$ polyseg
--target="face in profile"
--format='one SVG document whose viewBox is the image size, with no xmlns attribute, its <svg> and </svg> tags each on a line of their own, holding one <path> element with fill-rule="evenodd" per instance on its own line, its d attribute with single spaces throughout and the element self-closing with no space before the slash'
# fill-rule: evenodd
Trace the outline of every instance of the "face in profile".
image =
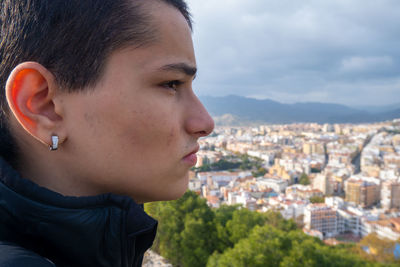
<svg viewBox="0 0 400 267">
<path fill-rule="evenodd" d="M 63 148 L 68 155 L 64 159 L 64 165 L 74 178 L 86 181 L 88 185 L 102 193 L 110 192 L 132 196 L 137 202 L 174 199 L 180 197 L 187 189 L 188 171 L 195 163 L 196 159 L 194 154 L 198 149 L 197 138 L 210 134 L 213 128 L 213 121 L 194 93 L 192 85 L 196 70 L 196 63 L 190 29 L 186 21 L 179 11 L 163 3 L 157 3 L 152 6 L 151 11 L 157 31 L 157 40 L 152 44 L 138 48 L 128 48 L 114 52 L 110 57 L 102 77 L 94 88 L 84 92 L 63 95 L 63 100 L 69 108 L 65 111 L 64 118 L 68 128 L 68 136 Z"/>
</svg>

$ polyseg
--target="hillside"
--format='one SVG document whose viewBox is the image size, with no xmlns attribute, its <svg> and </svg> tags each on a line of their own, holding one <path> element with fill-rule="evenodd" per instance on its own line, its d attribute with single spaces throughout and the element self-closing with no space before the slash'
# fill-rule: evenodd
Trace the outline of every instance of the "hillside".
<svg viewBox="0 0 400 267">
<path fill-rule="evenodd" d="M 311 102 L 304 103 L 286 104 L 280 103 L 269 99 L 261 100 L 232 95 L 223 97 L 216 97 L 204 96 L 199 98 L 219 125 L 247 125 L 257 123 L 266 123 L 279 124 L 303 122 L 330 123 L 360 123 L 390 120 L 400 117 L 400 109 L 396 106 L 391 106 L 394 110 L 388 110 L 389 107 L 381 107 L 382 112 L 376 112 L 377 107 L 371 111 L 362 110 L 338 104 Z"/>
</svg>

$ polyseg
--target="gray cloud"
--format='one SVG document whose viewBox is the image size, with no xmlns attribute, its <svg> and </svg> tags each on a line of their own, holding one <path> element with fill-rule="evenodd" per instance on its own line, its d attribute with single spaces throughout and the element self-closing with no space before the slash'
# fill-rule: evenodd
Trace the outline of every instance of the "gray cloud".
<svg viewBox="0 0 400 267">
<path fill-rule="evenodd" d="M 195 84 L 198 95 L 222 95 L 233 94 L 263 98 L 269 98 L 284 102 L 309 101 L 333 102 L 353 105 L 380 105 L 400 102 L 400 19 L 400 2 L 395 0 L 349 0 L 310 0 L 306 1 L 286 0 L 220 0 L 188 0 L 195 21 L 194 30 L 194 40 L 199 70 L 199 74 Z"/>
</svg>

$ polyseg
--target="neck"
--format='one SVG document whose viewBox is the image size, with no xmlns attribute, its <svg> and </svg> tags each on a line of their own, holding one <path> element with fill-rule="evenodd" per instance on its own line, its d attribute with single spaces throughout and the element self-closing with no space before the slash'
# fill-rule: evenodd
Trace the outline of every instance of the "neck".
<svg viewBox="0 0 400 267">
<path fill-rule="evenodd" d="M 30 151 L 30 153 L 22 153 L 16 167 L 22 177 L 28 179 L 41 186 L 66 196 L 93 196 L 102 193 L 96 190 L 77 175 L 75 174 L 73 169 L 68 167 L 68 160 L 63 158 L 63 152 L 59 151 L 50 151 L 42 144 L 29 144 L 30 149 L 28 150 L 23 144 L 21 147 L 21 151 Z M 61 165 L 60 162 L 66 163 Z M 34 151 L 37 153 L 32 153 Z"/>
</svg>

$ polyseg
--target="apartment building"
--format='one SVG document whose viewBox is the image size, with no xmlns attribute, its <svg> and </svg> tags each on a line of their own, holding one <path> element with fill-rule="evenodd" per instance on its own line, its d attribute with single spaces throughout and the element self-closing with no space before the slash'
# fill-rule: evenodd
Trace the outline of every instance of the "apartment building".
<svg viewBox="0 0 400 267">
<path fill-rule="evenodd" d="M 315 154 L 324 154 L 325 152 L 324 144 L 323 143 L 314 141 L 315 142 L 307 142 L 303 144 L 303 153 L 308 155 Z"/>
<path fill-rule="evenodd" d="M 338 209 L 337 212 L 338 216 L 337 231 L 339 233 L 343 233 L 350 232 L 356 235 L 360 236 L 361 234 L 361 216 L 350 211 L 351 210 L 343 209 Z"/>
<path fill-rule="evenodd" d="M 380 193 L 379 186 L 377 183 L 353 177 L 345 181 L 345 195 L 346 193 L 345 201 L 351 202 L 364 208 L 370 207 L 378 203 L 380 199 Z"/>
<path fill-rule="evenodd" d="M 329 206 L 325 204 L 317 203 L 319 204 L 310 204 L 305 208 L 304 215 L 304 225 L 305 229 L 310 230 L 317 230 L 321 232 L 325 238 L 335 236 L 337 233 L 337 214 L 336 210 Z"/>
<path fill-rule="evenodd" d="M 390 180 L 382 183 L 381 196 L 381 204 L 382 208 L 386 210 L 393 209 L 400 209 L 400 183 L 397 181 L 390 181 Z"/>
</svg>

